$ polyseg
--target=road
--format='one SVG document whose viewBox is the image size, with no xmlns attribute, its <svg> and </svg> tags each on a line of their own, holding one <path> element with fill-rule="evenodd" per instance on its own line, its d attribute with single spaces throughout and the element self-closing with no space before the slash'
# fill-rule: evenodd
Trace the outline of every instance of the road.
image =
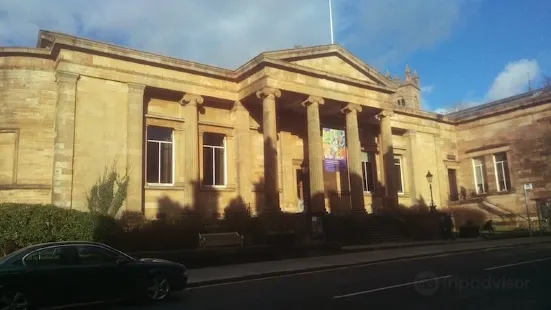
<svg viewBox="0 0 551 310">
<path fill-rule="evenodd" d="M 429 258 L 403 260 L 341 269 L 204 287 L 190 289 L 176 296 L 172 300 L 155 305 L 123 307 L 114 307 L 118 309 L 164 309 L 263 309 L 412 309 L 495 309 L 551 309 L 551 299 L 549 279 L 551 278 L 551 244 L 535 245 L 458 254 L 434 256 Z"/>
</svg>

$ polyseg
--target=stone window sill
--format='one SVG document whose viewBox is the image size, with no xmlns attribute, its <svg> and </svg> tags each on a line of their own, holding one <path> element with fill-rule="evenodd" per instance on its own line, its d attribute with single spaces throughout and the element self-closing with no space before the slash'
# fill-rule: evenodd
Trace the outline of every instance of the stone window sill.
<svg viewBox="0 0 551 310">
<path fill-rule="evenodd" d="M 212 186 L 202 185 L 200 189 L 200 191 L 207 192 L 232 192 L 236 190 L 236 186 L 231 185 L 223 186 Z"/>
<path fill-rule="evenodd" d="M 185 188 L 184 186 L 168 185 L 156 185 L 148 184 L 144 186 L 145 190 L 184 190 Z"/>
</svg>

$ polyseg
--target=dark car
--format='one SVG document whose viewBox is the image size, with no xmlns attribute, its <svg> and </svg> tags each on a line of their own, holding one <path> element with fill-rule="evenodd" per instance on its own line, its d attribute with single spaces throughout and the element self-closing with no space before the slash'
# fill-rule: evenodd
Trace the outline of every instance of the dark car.
<svg viewBox="0 0 551 310">
<path fill-rule="evenodd" d="M 85 305 L 93 303 L 116 301 L 126 299 L 150 301 L 164 300 L 172 291 L 182 291 L 187 283 L 187 275 L 185 265 L 158 259 L 137 259 L 104 244 L 87 242 L 58 242 L 28 246 L 0 259 L 0 309 L 29 309 L 37 307 L 44 308 L 66 306 Z"/>
</svg>

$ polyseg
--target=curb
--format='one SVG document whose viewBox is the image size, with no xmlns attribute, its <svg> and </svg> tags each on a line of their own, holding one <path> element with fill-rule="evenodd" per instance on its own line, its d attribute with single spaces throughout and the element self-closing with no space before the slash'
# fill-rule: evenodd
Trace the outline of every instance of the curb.
<svg viewBox="0 0 551 310">
<path fill-rule="evenodd" d="M 396 261 L 406 259 L 412 259 L 428 257 L 445 254 L 456 254 L 483 250 L 526 246 L 544 243 L 551 243 L 551 240 L 546 240 L 536 242 L 516 244 L 506 244 L 473 249 L 450 250 L 437 253 L 409 255 L 369 261 L 334 265 L 300 269 L 269 272 L 264 273 L 240 276 L 218 279 L 208 280 L 188 283 L 185 288 L 198 288 L 206 286 L 218 285 L 241 282 L 249 280 L 255 280 L 280 276 L 296 275 L 311 272 L 327 271 L 347 267 L 353 267 L 372 264 Z"/>
</svg>

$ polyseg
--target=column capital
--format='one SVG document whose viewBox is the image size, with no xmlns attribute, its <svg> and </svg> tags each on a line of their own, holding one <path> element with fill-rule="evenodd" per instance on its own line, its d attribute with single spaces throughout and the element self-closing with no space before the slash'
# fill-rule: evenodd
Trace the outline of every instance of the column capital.
<svg viewBox="0 0 551 310">
<path fill-rule="evenodd" d="M 301 105 L 306 107 L 312 104 L 322 105 L 324 104 L 324 100 L 322 97 L 314 96 L 309 96 L 308 98 L 301 103 Z"/>
<path fill-rule="evenodd" d="M 76 83 L 76 82 L 80 77 L 81 76 L 77 73 L 70 72 L 68 71 L 67 71 L 60 70 L 56 71 L 55 76 L 56 83 L 61 83 L 59 82 L 66 83 Z"/>
<path fill-rule="evenodd" d="M 189 93 L 185 93 L 181 100 L 178 102 L 183 106 L 187 105 L 196 106 L 203 103 L 204 101 L 203 97 L 199 95 Z"/>
<path fill-rule="evenodd" d="M 360 105 L 351 103 L 348 103 L 345 107 L 341 109 L 341 112 L 347 114 L 351 112 L 355 112 L 357 113 L 362 111 L 362 107 Z"/>
<path fill-rule="evenodd" d="M 394 116 L 394 112 L 391 110 L 383 110 L 377 115 L 379 118 L 379 119 L 381 118 L 392 117 Z"/>
<path fill-rule="evenodd" d="M 240 100 L 236 100 L 235 102 L 234 100 L 234 104 L 232 108 L 232 111 L 236 112 L 237 111 L 242 111 L 246 110 L 241 101 Z"/>
<path fill-rule="evenodd" d="M 143 93 L 145 89 L 146 85 L 142 84 L 134 83 L 127 83 L 128 91 L 132 93 Z"/>
<path fill-rule="evenodd" d="M 268 98 L 273 99 L 278 98 L 281 96 L 281 92 L 279 89 L 268 87 L 264 87 L 256 92 L 256 96 L 260 99 Z"/>
</svg>

